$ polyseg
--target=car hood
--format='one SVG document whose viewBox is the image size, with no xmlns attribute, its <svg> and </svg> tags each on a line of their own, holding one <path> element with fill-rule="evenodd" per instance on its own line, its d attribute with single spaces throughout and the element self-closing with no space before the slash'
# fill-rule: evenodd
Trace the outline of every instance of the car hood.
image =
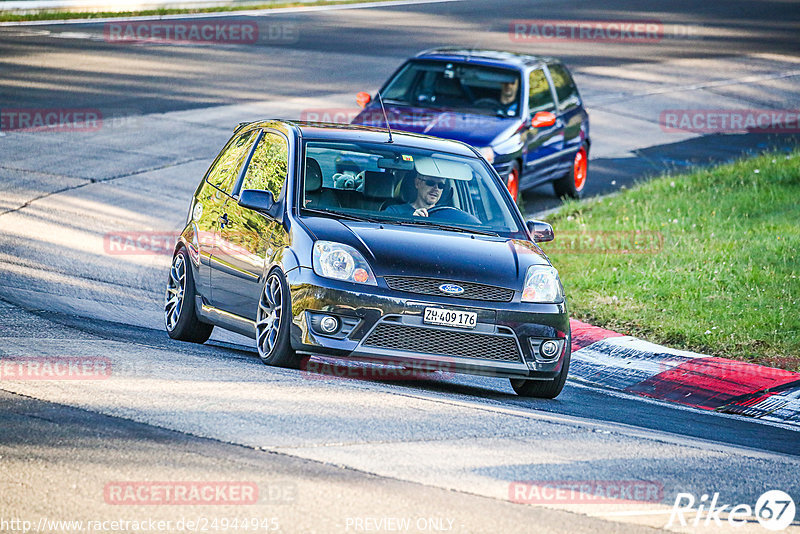
<svg viewBox="0 0 800 534">
<path fill-rule="evenodd" d="M 539 248 L 531 242 L 500 237 L 485 236 L 420 227 L 343 221 L 321 217 L 302 219 L 317 239 L 335 241 L 353 246 L 363 254 L 372 267 L 376 276 L 396 275 L 401 276 L 416 276 L 486 284 L 518 289 L 525 272 L 530 265 L 550 263 Z"/>
<path fill-rule="evenodd" d="M 447 110 L 389 105 L 386 110 L 391 128 L 398 130 L 428 135 L 461 141 L 475 147 L 489 146 L 516 131 L 521 124 L 521 119 L 514 117 L 500 117 Z M 380 107 L 368 107 L 356 116 L 352 123 L 385 128 L 385 122 Z"/>
</svg>

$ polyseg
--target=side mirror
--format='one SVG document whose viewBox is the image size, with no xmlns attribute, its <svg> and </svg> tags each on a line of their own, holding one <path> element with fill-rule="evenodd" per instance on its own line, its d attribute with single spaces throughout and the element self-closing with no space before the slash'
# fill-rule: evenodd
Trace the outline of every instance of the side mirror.
<svg viewBox="0 0 800 534">
<path fill-rule="evenodd" d="M 537 220 L 529 220 L 525 223 L 534 242 L 538 243 L 541 242 L 548 242 L 554 240 L 554 232 L 552 226 L 548 223 Z"/>
<path fill-rule="evenodd" d="M 356 96 L 356 101 L 359 107 L 363 108 L 371 102 L 371 95 L 366 92 L 359 92 Z"/>
<path fill-rule="evenodd" d="M 554 125 L 556 121 L 556 116 L 552 112 L 544 111 L 538 111 L 532 118 L 531 122 L 531 126 L 535 128 L 544 127 L 548 127 Z"/>
<path fill-rule="evenodd" d="M 251 189 L 246 189 L 241 191 L 238 203 L 242 207 L 254 210 L 265 214 L 276 219 L 275 209 L 276 205 L 272 192 L 268 191 Z"/>
</svg>

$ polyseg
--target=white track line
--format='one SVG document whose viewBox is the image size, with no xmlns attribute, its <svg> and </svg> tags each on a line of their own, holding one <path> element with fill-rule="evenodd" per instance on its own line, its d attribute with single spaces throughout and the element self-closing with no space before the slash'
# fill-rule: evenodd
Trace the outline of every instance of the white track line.
<svg viewBox="0 0 800 534">
<path fill-rule="evenodd" d="M 118 17 L 82 19 L 48 20 L 0 22 L 0 27 L 9 26 L 40 26 L 78 24 L 94 24 L 125 21 L 149 21 L 183 19 L 201 19 L 231 17 L 258 16 L 270 16 L 284 14 L 296 14 L 331 11 L 383 7 L 391 7 L 440 3 L 458 2 L 463 0 L 393 0 L 393 1 L 313 6 L 302 6 L 287 8 L 262 9 L 221 12 L 162 15 L 127 17 Z"/>
<path fill-rule="evenodd" d="M 597 429 L 636 438 L 669 443 L 682 446 L 731 454 L 743 454 L 750 457 L 766 459 L 779 458 L 796 463 L 800 462 L 799 456 L 786 453 L 757 449 L 747 446 L 717 441 L 710 439 L 678 434 L 669 431 L 645 428 L 625 423 L 595 419 L 585 417 L 538 410 L 534 407 L 503 404 L 499 401 L 484 399 L 474 399 L 456 398 L 452 394 L 433 391 L 404 391 L 396 389 L 391 392 L 396 395 L 452 405 L 460 407 L 540 420 L 568 426 Z M 276 451 L 282 447 L 275 447 Z"/>
<path fill-rule="evenodd" d="M 613 397 L 666 407 L 678 410 L 739 421 L 750 422 L 797 432 L 800 432 L 800 427 L 796 425 L 758 418 L 703 409 L 659 399 L 641 396 L 623 391 L 586 382 L 577 377 L 570 377 L 567 381 L 568 385 L 581 389 L 592 390 Z"/>
</svg>

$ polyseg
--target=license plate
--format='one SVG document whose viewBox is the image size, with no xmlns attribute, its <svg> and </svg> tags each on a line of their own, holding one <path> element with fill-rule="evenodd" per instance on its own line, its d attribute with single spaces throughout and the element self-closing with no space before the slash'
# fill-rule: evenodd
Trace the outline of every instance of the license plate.
<svg viewBox="0 0 800 534">
<path fill-rule="evenodd" d="M 438 308 L 429 308 L 424 309 L 423 322 L 429 324 L 442 325 L 454 327 L 471 329 L 475 327 L 477 323 L 477 313 L 464 311 L 450 310 Z"/>
</svg>

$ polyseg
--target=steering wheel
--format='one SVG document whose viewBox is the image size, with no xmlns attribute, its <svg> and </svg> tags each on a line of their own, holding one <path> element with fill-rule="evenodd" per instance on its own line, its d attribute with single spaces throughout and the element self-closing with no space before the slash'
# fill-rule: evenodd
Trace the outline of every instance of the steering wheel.
<svg viewBox="0 0 800 534">
<path fill-rule="evenodd" d="M 501 103 L 497 100 L 489 97 L 485 97 L 478 100 L 473 103 L 474 106 L 479 107 L 501 107 Z"/>
<path fill-rule="evenodd" d="M 451 206 L 435 206 L 433 207 L 428 209 L 427 211 L 429 215 L 436 213 L 441 213 L 447 211 L 445 210 L 450 210 L 456 212 L 461 212 L 463 211 L 459 209 Z"/>
<path fill-rule="evenodd" d="M 430 218 L 437 213 L 440 215 L 437 219 L 448 222 L 476 225 L 482 224 L 478 218 L 457 208 L 449 206 L 435 206 L 427 210 Z"/>
</svg>

